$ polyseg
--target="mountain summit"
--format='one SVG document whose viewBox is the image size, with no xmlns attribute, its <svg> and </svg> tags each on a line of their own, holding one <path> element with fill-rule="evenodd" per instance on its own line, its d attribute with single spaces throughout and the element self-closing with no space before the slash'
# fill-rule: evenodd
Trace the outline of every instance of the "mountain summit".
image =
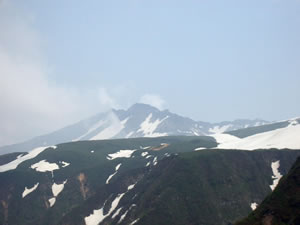
<svg viewBox="0 0 300 225">
<path fill-rule="evenodd" d="M 49 134 L 43 135 L 22 143 L 6 146 L 0 148 L 0 154 L 19 151 L 28 151 L 36 147 L 53 145 L 66 142 L 85 140 L 97 140 L 123 138 L 150 137 L 167 136 L 199 136 L 225 132 L 244 128 L 262 125 L 269 122 L 262 120 L 242 120 L 228 121 L 217 123 L 211 123 L 193 120 L 189 118 L 178 115 L 167 110 L 162 111 L 150 105 L 139 103 L 133 105 L 127 110 L 116 110 L 114 109 L 108 112 L 100 113 L 79 122 L 56 131 Z"/>
</svg>

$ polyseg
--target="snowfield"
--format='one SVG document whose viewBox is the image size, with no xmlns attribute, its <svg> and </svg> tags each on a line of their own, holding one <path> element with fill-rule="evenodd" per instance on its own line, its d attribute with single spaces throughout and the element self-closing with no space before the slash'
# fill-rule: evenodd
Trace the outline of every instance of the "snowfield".
<svg viewBox="0 0 300 225">
<path fill-rule="evenodd" d="M 55 163 L 50 163 L 45 160 L 43 160 L 39 161 L 39 162 L 32 165 L 31 166 L 32 169 L 34 169 L 39 172 L 49 172 L 47 171 L 51 172 L 55 170 L 58 170 L 59 168 L 59 166 Z"/>
<path fill-rule="evenodd" d="M 49 146 L 45 147 L 39 147 L 34 149 L 27 154 L 23 156 L 20 156 L 16 159 L 6 164 L 0 166 L 0 172 L 5 172 L 11 170 L 16 169 L 18 165 L 27 160 L 35 158 L 35 157 L 41 153 L 46 149 L 49 148 L 56 149 L 56 146 Z"/>
<path fill-rule="evenodd" d="M 215 138 L 218 143 L 219 143 L 218 148 L 223 149 L 240 149 L 244 150 L 265 149 L 275 148 L 282 149 L 286 148 L 293 149 L 300 149 L 300 124 L 294 121 L 291 121 L 289 126 L 282 128 L 262 133 L 257 134 L 244 138 L 239 138 L 229 134 L 216 134 L 211 136 Z"/>
<path fill-rule="evenodd" d="M 118 158 L 130 158 L 131 156 L 136 150 L 121 150 L 115 153 L 109 154 L 108 155 L 107 159 L 110 160 L 112 160 Z"/>
</svg>

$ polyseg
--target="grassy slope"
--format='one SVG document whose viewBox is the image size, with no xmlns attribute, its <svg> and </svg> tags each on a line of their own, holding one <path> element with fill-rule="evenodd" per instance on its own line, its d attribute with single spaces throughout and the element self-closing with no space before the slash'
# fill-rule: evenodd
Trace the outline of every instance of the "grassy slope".
<svg viewBox="0 0 300 225">
<path fill-rule="evenodd" d="M 290 171 L 286 176 L 282 178 L 278 185 L 272 194 L 267 197 L 256 210 L 252 213 L 245 219 L 241 221 L 236 223 L 236 225 L 288 225 L 286 224 L 293 225 L 300 224 L 300 157 L 298 157 L 297 162 L 293 166 Z"/>
<path fill-rule="evenodd" d="M 205 225 L 214 224 L 228 224 L 246 215 L 251 211 L 250 204 L 255 201 L 259 202 L 272 191 L 269 186 L 272 182 L 270 174 L 272 174 L 271 167 L 271 162 L 279 158 L 281 159 L 281 169 L 288 170 L 294 159 L 295 155 L 295 151 L 257 151 L 253 152 L 243 151 L 231 151 L 209 150 L 205 151 L 181 154 L 177 157 L 173 157 L 165 160 L 137 185 L 136 190 L 138 196 L 134 203 L 139 206 L 129 214 L 127 220 L 123 222 L 126 224 L 140 217 L 138 224 L 201 224 Z"/>
<path fill-rule="evenodd" d="M 207 137 L 163 137 L 161 138 L 143 138 L 116 140 L 90 141 L 72 142 L 58 145 L 56 150 L 50 149 L 46 150 L 33 159 L 26 161 L 19 165 L 17 169 L 0 174 L 0 224 L 5 224 L 5 208 L 1 202 L 3 202 L 8 205 L 8 224 L 55 224 L 66 214 L 76 207 L 80 205 L 85 201 L 80 191 L 80 184 L 77 177 L 80 173 L 85 174 L 87 180 L 85 186 L 87 189 L 86 199 L 96 194 L 98 190 L 105 189 L 105 182 L 108 176 L 112 174 L 117 164 L 122 163 L 120 170 L 117 175 L 113 177 L 112 181 L 116 180 L 124 172 L 138 168 L 143 168 L 149 160 L 139 155 L 146 150 L 140 150 L 140 146 L 158 146 L 162 143 L 169 143 L 170 146 L 160 151 L 149 151 L 153 156 L 151 160 L 156 156 L 160 159 L 166 152 L 173 153 L 184 151 L 192 151 L 198 147 L 215 147 L 216 144 L 213 138 Z M 58 161 L 64 161 L 70 163 L 70 166 L 54 171 L 54 177 L 53 179 L 50 172 L 40 173 L 30 169 L 31 165 L 45 159 L 51 163 L 56 163 L 60 165 Z M 48 199 L 52 197 L 51 187 L 53 183 L 61 183 L 67 179 L 68 181 L 63 191 L 58 197 L 54 207 L 47 208 Z M 122 149 L 139 149 L 133 154 L 134 158 L 129 159 L 121 158 L 110 161 L 106 159 L 107 154 L 116 152 Z M 22 193 L 25 187 L 31 187 L 39 181 L 40 184 L 36 191 L 22 199 Z M 93 149 L 94 153 L 90 153 Z"/>
</svg>

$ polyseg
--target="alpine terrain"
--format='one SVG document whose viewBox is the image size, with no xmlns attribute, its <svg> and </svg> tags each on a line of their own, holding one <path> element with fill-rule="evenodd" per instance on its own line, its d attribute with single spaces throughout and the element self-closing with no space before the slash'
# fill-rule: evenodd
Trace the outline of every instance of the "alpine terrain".
<svg viewBox="0 0 300 225">
<path fill-rule="evenodd" d="M 166 111 L 160 111 L 150 106 L 138 104 L 126 111 L 122 110 L 100 115 L 89 120 L 94 127 L 84 128 L 84 121 L 55 133 L 37 138 L 28 143 L 27 148 L 22 149 L 22 144 L 10 147 L 11 153 L 0 155 L 0 224 L 7 225 L 13 224 L 36 225 L 59 225 L 138 224 L 167 224 L 228 225 L 240 221 L 254 210 L 246 221 L 256 221 L 273 211 L 274 221 L 281 216 L 285 218 L 299 210 L 299 200 L 293 194 L 299 195 L 299 182 L 297 182 L 297 166 L 292 166 L 300 155 L 300 119 L 294 119 L 252 127 L 243 125 L 243 129 L 226 130 L 222 133 L 213 132 L 210 128 L 221 125 L 206 124 L 181 117 Z M 27 151 L 29 146 L 50 137 L 60 138 L 59 134 L 68 134 L 69 141 L 46 146 L 42 144 Z M 287 207 L 285 211 L 274 209 L 281 203 Z M 297 218 L 293 217 L 290 222 L 286 224 L 296 224 Z M 116 121 L 119 126 L 112 126 L 110 121 Z M 179 133 L 178 127 L 189 133 Z M 110 120 L 103 120 L 103 116 L 108 116 Z M 114 139 L 96 140 L 110 137 Z M 290 193 L 285 198 L 283 194 Z"/>
<path fill-rule="evenodd" d="M 218 123 L 198 122 L 188 118 L 172 113 L 167 110 L 161 111 L 156 108 L 149 105 L 139 103 L 134 105 L 127 110 L 113 110 L 108 112 L 100 113 L 90 118 L 81 121 L 77 123 L 48 134 L 37 137 L 23 143 L 0 147 L 0 154 L 9 153 L 17 151 L 29 151 L 34 148 L 42 146 L 56 145 L 60 143 L 83 140 L 98 140 L 107 139 L 145 137 L 172 136 L 198 136 L 224 132 L 244 128 L 262 125 L 268 123 L 267 121 L 256 119 L 258 120 L 236 120 L 231 122 L 229 121 Z"/>
</svg>

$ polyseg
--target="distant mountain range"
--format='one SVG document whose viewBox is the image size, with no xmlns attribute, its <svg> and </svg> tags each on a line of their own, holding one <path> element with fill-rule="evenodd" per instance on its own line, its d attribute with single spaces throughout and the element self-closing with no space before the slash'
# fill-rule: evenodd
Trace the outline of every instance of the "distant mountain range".
<svg viewBox="0 0 300 225">
<path fill-rule="evenodd" d="M 300 168 L 294 166 L 291 171 L 297 171 L 285 177 L 295 160 L 300 154 L 300 119 L 296 118 L 278 122 L 263 124 L 267 121 L 238 121 L 215 124 L 194 121 L 144 104 L 137 104 L 126 110 L 116 110 L 98 115 L 53 133 L 35 138 L 27 142 L 1 148 L 2 152 L 9 151 L 9 154 L 0 155 L 0 224 L 49 225 L 134 225 L 186 225 L 226 225 L 233 224 L 250 214 L 241 224 L 283 224 L 276 221 L 290 221 L 285 218 L 293 214 L 292 222 L 300 220 L 297 216 L 300 204 L 297 192 L 300 187 L 297 172 Z M 266 218 L 276 223 L 261 223 Z M 289 194 L 283 198 L 285 190 Z M 283 199 L 284 206 L 280 206 Z"/>
<path fill-rule="evenodd" d="M 161 111 L 158 109 L 149 105 L 143 104 L 135 104 L 127 110 L 114 110 L 107 112 L 98 114 L 94 116 L 46 135 L 39 136 L 28 141 L 21 143 L 0 147 L 0 154 L 21 151 L 29 151 L 36 147 L 54 145 L 66 142 L 84 140 L 96 140 L 109 139 L 126 138 L 147 137 L 170 136 L 196 136 L 207 135 L 226 132 L 244 128 L 264 125 L 270 123 L 267 121 L 258 119 L 252 120 L 242 120 L 228 121 L 217 123 L 212 123 L 197 121 L 172 113 L 167 110 Z"/>
</svg>

